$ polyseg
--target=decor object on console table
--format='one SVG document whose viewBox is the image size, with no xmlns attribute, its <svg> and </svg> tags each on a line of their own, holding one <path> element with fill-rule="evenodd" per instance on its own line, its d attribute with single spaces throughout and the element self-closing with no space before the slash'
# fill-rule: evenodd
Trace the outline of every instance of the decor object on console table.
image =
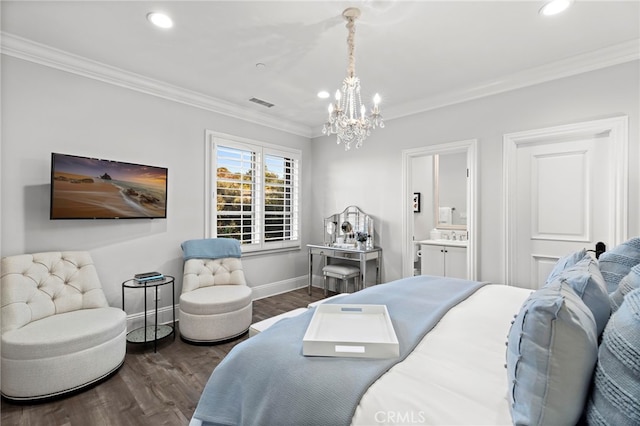
<svg viewBox="0 0 640 426">
<path fill-rule="evenodd" d="M 144 300 L 144 326 L 130 331 L 127 335 L 127 341 L 131 343 L 154 343 L 154 352 L 157 352 L 157 341 L 173 334 L 175 340 L 176 327 L 175 304 L 175 288 L 174 277 L 155 273 L 155 275 L 130 279 L 122 283 L 122 301 L 123 311 L 125 308 L 125 288 L 145 289 Z M 173 321 L 171 325 L 162 324 L 158 326 L 158 302 L 159 298 L 158 293 L 160 286 L 171 284 Z M 151 288 L 154 289 L 154 326 L 147 326 L 147 303 L 146 290 Z"/>
<path fill-rule="evenodd" d="M 323 268 L 330 264 L 329 259 L 334 259 L 343 264 L 355 263 L 360 269 L 359 280 L 359 288 L 365 288 L 367 284 L 367 270 L 366 265 L 369 260 L 376 260 L 376 284 L 380 283 L 381 277 L 380 270 L 382 249 L 374 246 L 374 222 L 372 217 L 365 213 L 356 206 L 349 206 L 344 211 L 332 215 L 324 219 L 324 244 L 308 244 L 309 273 L 308 290 L 311 295 L 313 272 L 313 256 L 318 255 L 323 257 Z M 353 277 L 350 272 L 349 277 Z M 332 275 L 328 276 L 337 277 Z"/>
<path fill-rule="evenodd" d="M 109 307 L 94 265 L 88 252 L 77 251 L 73 252 L 52 252 L 18 255 L 3 258 L 1 262 L 2 342 L 1 368 L 2 396 L 12 400 L 38 400 L 77 391 L 110 376 L 123 364 L 126 352 L 126 315 L 123 310 L 113 307 Z"/>
<path fill-rule="evenodd" d="M 239 241 L 231 238 L 214 238 L 208 239 L 189 240 L 182 243 L 184 262 L 184 271 L 182 292 L 179 305 L 180 332 L 184 341 L 199 343 L 212 343 L 239 336 L 248 330 L 252 321 L 252 290 L 246 284 L 241 261 L 241 251 Z"/>
<path fill-rule="evenodd" d="M 349 206 L 340 213 L 334 214 L 324 219 L 324 224 L 325 232 L 323 240 L 324 244 L 328 246 L 344 248 L 356 248 L 358 242 L 364 243 L 365 247 L 362 249 L 370 249 L 374 247 L 374 222 L 372 217 L 364 212 L 356 206 Z"/>
</svg>

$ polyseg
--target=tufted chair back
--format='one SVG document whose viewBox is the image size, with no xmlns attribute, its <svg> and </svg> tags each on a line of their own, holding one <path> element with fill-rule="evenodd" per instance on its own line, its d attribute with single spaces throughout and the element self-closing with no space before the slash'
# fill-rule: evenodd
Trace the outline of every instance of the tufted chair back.
<svg viewBox="0 0 640 426">
<path fill-rule="evenodd" d="M 182 291 L 183 293 L 195 290 L 199 288 L 217 285 L 246 285 L 245 279 L 240 258 L 228 257 L 229 258 L 211 259 L 190 259 L 185 261 Z"/>
<path fill-rule="evenodd" d="M 94 308 L 109 307 L 95 268 L 88 252 L 77 251 L 73 252 L 49 252 L 11 256 L 2 259 L 0 271 L 2 332 L 20 328 L 31 322 L 50 316 L 76 310 Z"/>
</svg>

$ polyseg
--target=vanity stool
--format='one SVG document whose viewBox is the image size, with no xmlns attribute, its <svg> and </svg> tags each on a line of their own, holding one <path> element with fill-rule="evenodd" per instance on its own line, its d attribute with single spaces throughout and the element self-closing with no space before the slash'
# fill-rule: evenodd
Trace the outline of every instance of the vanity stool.
<svg viewBox="0 0 640 426">
<path fill-rule="evenodd" d="M 344 282 L 345 292 L 346 292 L 348 285 L 348 280 L 352 278 L 354 279 L 354 291 L 358 291 L 360 288 L 360 268 L 357 266 L 345 264 L 330 264 L 323 267 L 323 275 L 324 295 L 328 295 L 328 278 L 334 278 L 343 282 Z M 339 282 L 336 280 L 336 291 L 339 292 Z"/>
</svg>

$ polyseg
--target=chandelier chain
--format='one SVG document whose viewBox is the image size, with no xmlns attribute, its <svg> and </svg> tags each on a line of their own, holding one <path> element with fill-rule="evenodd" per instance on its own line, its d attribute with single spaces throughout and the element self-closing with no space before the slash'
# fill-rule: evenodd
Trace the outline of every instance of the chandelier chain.
<svg viewBox="0 0 640 426">
<path fill-rule="evenodd" d="M 347 39 L 348 51 L 348 64 L 347 73 L 349 77 L 355 77 L 355 17 L 348 17 L 346 27 L 349 31 Z"/>
<path fill-rule="evenodd" d="M 355 73 L 355 21 L 360 14 L 359 8 L 348 8 L 342 13 L 347 22 L 346 27 L 348 31 L 347 43 L 348 49 L 348 61 L 347 76 L 344 80 L 341 89 L 336 91 L 335 102 L 329 105 L 329 117 L 322 130 L 323 134 L 331 135 L 335 133 L 337 145 L 343 143 L 346 151 L 350 149 L 353 142 L 356 148 L 362 147 L 363 142 L 370 134 L 372 129 L 385 127 L 379 108 L 380 97 L 377 93 L 374 97 L 374 104 L 369 116 L 366 115 L 366 109 L 361 100 L 360 80 Z"/>
</svg>

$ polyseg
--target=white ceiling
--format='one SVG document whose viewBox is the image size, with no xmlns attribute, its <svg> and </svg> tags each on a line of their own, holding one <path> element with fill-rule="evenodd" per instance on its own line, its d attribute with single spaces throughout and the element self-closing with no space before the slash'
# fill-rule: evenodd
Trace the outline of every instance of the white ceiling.
<svg viewBox="0 0 640 426">
<path fill-rule="evenodd" d="M 362 81 L 363 100 L 369 100 L 376 91 L 382 96 L 382 114 L 390 119 L 448 104 L 634 59 L 640 58 L 640 1 L 576 1 L 570 9 L 558 16 L 544 17 L 537 13 L 544 1 L 321 1 L 25 1 L 1 1 L 4 53 L 13 37 L 22 38 L 168 84 L 171 88 L 201 95 L 231 109 L 267 116 L 291 124 L 309 135 L 318 135 L 325 119 L 328 100 L 319 100 L 316 95 L 319 90 L 336 91 L 346 74 L 347 58 L 345 22 L 340 14 L 346 7 L 357 6 L 363 12 L 356 24 L 356 73 Z M 149 11 L 164 11 L 173 18 L 175 26 L 168 31 L 153 27 L 145 18 Z M 270 109 L 248 102 L 252 96 L 276 104 Z M 257 69 L 256 63 L 265 63 L 265 69 Z"/>
</svg>

